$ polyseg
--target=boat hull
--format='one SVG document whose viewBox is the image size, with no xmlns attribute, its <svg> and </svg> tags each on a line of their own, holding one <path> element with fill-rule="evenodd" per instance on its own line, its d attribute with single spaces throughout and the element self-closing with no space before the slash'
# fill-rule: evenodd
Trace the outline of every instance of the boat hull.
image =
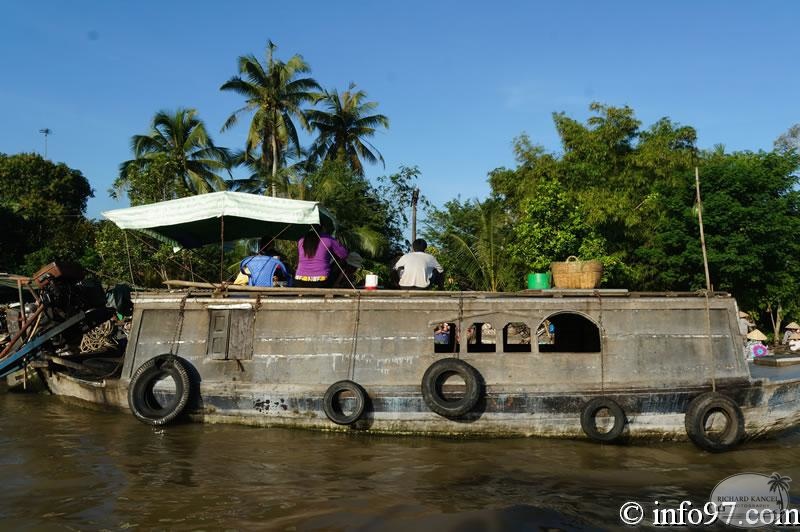
<svg viewBox="0 0 800 532">
<path fill-rule="evenodd" d="M 225 423 L 264 427 L 280 427 L 360 433 L 454 437 L 525 437 L 586 438 L 580 420 L 582 408 L 592 398 L 602 396 L 613 400 L 621 406 L 627 419 L 624 439 L 686 441 L 685 412 L 692 399 L 709 390 L 701 388 L 653 392 L 642 391 L 572 394 L 511 393 L 489 389 L 474 411 L 458 419 L 449 419 L 429 411 L 418 388 L 388 387 L 367 389 L 368 405 L 363 417 L 351 426 L 337 425 L 329 420 L 323 410 L 324 387 L 306 388 L 278 386 L 238 386 L 231 383 L 204 383 L 195 389 L 185 416 L 191 421 L 206 423 Z M 796 427 L 800 421 L 800 380 L 783 382 L 757 381 L 747 385 L 740 383 L 717 389 L 741 406 L 745 421 L 745 438 L 750 439 L 772 436 Z M 57 372 L 49 372 L 46 380 L 53 394 L 130 412 L 127 396 L 129 383 L 123 380 L 87 381 Z"/>
</svg>

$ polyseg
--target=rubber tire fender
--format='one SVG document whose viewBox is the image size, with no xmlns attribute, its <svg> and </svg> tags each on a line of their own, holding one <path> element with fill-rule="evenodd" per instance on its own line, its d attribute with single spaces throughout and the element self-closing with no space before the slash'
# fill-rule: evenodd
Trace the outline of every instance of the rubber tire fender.
<svg viewBox="0 0 800 532">
<path fill-rule="evenodd" d="M 463 416 L 473 410 L 483 396 L 483 380 L 478 370 L 464 361 L 456 358 L 443 358 L 430 365 L 423 375 L 421 386 L 423 398 L 430 410 L 444 417 L 451 418 L 457 418 Z M 458 375 L 464 380 L 466 389 L 463 397 L 457 400 L 449 400 L 443 395 L 442 387 L 447 378 L 452 375 Z"/>
<path fill-rule="evenodd" d="M 706 392 L 694 398 L 689 405 L 685 414 L 685 428 L 688 436 L 693 443 L 702 449 L 712 452 L 723 452 L 734 448 L 741 442 L 745 435 L 744 426 L 744 417 L 741 409 L 734 400 L 722 394 L 715 392 Z M 705 433 L 705 424 L 710 414 L 715 411 L 720 412 L 727 418 L 728 425 L 719 440 L 710 439 Z"/>
<path fill-rule="evenodd" d="M 161 355 L 147 361 L 136 370 L 131 379 L 128 390 L 128 401 L 130 409 L 137 419 L 147 424 L 155 426 L 162 426 L 170 423 L 180 416 L 187 404 L 191 393 L 191 382 L 186 362 L 173 355 Z M 153 391 L 155 384 L 165 377 L 172 377 L 175 383 L 175 396 L 167 405 L 161 406 L 155 398 Z"/>
<path fill-rule="evenodd" d="M 331 385 L 326 391 L 323 398 L 323 409 L 327 417 L 334 423 L 341 425 L 351 425 L 361 418 L 365 410 L 367 402 L 367 395 L 364 389 L 360 385 L 353 381 L 349 380 L 341 380 Z M 338 398 L 339 394 L 346 391 L 351 393 L 355 396 L 356 406 L 354 410 L 349 414 L 345 414 L 342 410 Z"/>
<path fill-rule="evenodd" d="M 582 410 L 580 418 L 581 426 L 585 434 L 592 440 L 603 443 L 611 443 L 619 441 L 624 431 L 627 420 L 625 413 L 619 404 L 615 401 L 607 397 L 597 397 L 588 401 Z M 608 410 L 611 415 L 614 419 L 614 423 L 611 429 L 607 432 L 602 432 L 597 429 L 596 422 L 596 417 L 598 412 L 603 409 Z"/>
</svg>

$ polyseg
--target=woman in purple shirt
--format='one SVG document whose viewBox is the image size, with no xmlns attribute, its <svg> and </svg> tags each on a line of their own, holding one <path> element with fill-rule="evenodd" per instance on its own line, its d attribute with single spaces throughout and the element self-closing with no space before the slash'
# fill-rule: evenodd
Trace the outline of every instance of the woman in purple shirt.
<svg viewBox="0 0 800 532">
<path fill-rule="evenodd" d="M 294 287 L 329 287 L 332 279 L 331 270 L 333 260 L 331 254 L 339 260 L 344 260 L 348 254 L 348 250 L 332 237 L 320 232 L 320 226 L 314 226 L 298 243 L 298 265 L 295 275 Z"/>
</svg>

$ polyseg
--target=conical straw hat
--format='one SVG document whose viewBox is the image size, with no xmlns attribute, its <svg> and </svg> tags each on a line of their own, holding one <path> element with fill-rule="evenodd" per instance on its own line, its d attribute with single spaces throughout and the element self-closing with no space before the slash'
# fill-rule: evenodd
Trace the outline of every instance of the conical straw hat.
<svg viewBox="0 0 800 532">
<path fill-rule="evenodd" d="M 799 325 L 795 322 L 790 322 L 785 328 L 785 329 L 790 330 L 796 330 L 800 329 L 800 325 Z"/>
<path fill-rule="evenodd" d="M 760 330 L 756 329 L 754 329 L 754 330 L 747 334 L 747 338 L 751 340 L 763 341 L 767 340 L 767 338 Z"/>
<path fill-rule="evenodd" d="M 738 313 L 738 317 L 741 318 L 749 318 L 749 314 L 743 311 L 739 311 Z"/>
</svg>

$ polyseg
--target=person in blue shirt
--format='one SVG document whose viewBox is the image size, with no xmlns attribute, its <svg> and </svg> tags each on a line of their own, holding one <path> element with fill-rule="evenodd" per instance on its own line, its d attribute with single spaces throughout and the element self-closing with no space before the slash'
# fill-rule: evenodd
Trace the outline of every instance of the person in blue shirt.
<svg viewBox="0 0 800 532">
<path fill-rule="evenodd" d="M 240 262 L 240 274 L 247 277 L 247 285 L 264 287 L 291 286 L 292 276 L 286 266 L 283 262 L 279 253 L 273 249 L 269 249 L 257 255 L 247 257 Z"/>
</svg>

